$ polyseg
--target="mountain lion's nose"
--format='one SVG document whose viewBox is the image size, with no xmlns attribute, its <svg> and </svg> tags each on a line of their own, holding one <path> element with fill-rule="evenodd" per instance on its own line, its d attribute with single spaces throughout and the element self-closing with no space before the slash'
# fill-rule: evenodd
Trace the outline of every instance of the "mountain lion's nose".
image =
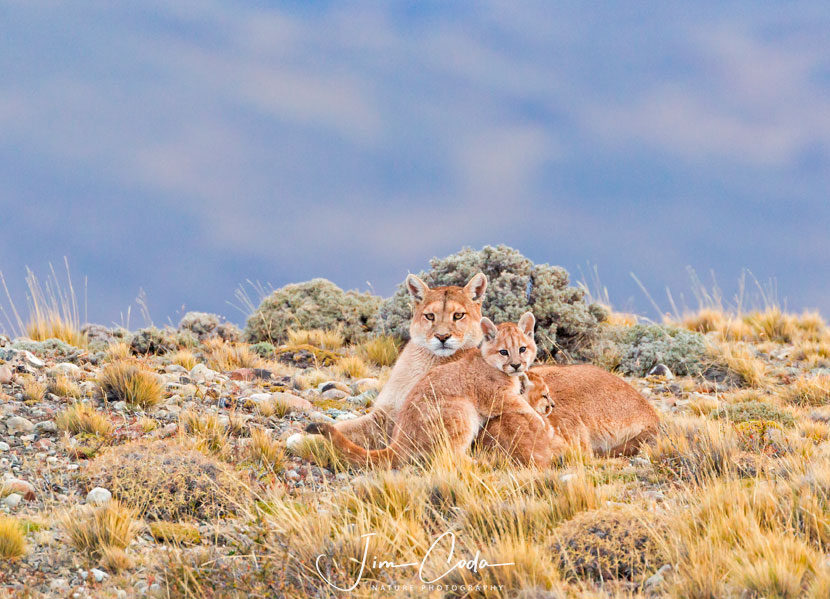
<svg viewBox="0 0 830 599">
<path fill-rule="evenodd" d="M 511 363 L 510 366 L 515 370 L 520 370 L 518 369 L 522 366 L 521 365 L 520 363 Z"/>
<path fill-rule="evenodd" d="M 435 338 L 436 338 L 442 343 L 446 342 L 451 336 L 450 334 L 435 334 Z"/>
</svg>

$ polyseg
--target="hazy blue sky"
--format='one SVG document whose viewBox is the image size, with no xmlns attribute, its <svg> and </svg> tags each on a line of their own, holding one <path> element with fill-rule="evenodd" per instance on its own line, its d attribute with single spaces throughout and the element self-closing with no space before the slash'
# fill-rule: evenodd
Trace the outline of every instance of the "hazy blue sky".
<svg viewBox="0 0 830 599">
<path fill-rule="evenodd" d="M 661 302 L 664 288 L 689 293 L 688 264 L 703 274 L 713 269 L 729 295 L 743 267 L 762 279 L 777 278 L 780 299 L 792 308 L 819 307 L 830 315 L 830 6 L 826 3 L 588 3 L 582 2 L 254 3 L 177 2 L 0 2 L 0 268 L 21 308 L 25 265 L 41 274 L 67 256 L 77 281 L 87 275 L 90 320 L 116 323 L 143 287 L 155 322 L 177 321 L 183 307 L 242 317 L 226 304 L 246 278 L 278 285 L 323 275 L 345 288 L 367 288 L 388 295 L 405 274 L 466 245 L 508 243 L 536 261 L 560 264 L 572 271 L 594 263 L 615 304 L 652 310 L 628 274 L 633 271 Z"/>
</svg>

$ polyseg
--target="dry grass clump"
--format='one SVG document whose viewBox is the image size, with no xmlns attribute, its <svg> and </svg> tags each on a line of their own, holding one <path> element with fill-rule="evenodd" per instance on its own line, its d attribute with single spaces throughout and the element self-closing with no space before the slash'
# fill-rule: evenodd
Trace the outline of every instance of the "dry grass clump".
<svg viewBox="0 0 830 599">
<path fill-rule="evenodd" d="M 126 548 L 135 536 L 137 530 L 136 511 L 116 500 L 111 500 L 106 505 L 92 509 L 87 508 L 65 513 L 61 518 L 61 524 L 71 543 L 76 549 L 92 556 L 99 556 L 103 548 L 109 547 Z"/>
<path fill-rule="evenodd" d="M 279 472 L 284 469 L 286 458 L 284 451 L 281 445 L 271 437 L 267 430 L 256 428 L 251 431 L 251 437 L 250 442 L 247 447 L 248 458 L 255 464 L 269 471 L 275 472 Z"/>
<path fill-rule="evenodd" d="M 160 542 L 177 545 L 198 545 L 201 541 L 201 537 L 198 527 L 192 524 L 180 522 L 157 521 L 149 523 L 149 528 L 151 536 L 156 540 Z"/>
<path fill-rule="evenodd" d="M 304 437 L 297 447 L 293 450 L 294 454 L 301 458 L 309 461 L 322 468 L 326 468 L 335 472 L 340 472 L 348 470 L 348 465 L 342 458 L 332 444 L 322 437 L 317 435 L 309 435 Z"/>
<path fill-rule="evenodd" d="M 788 427 L 795 423 L 795 418 L 791 412 L 780 408 L 770 402 L 754 398 L 743 401 L 734 401 L 723 405 L 711 415 L 717 419 L 724 419 L 736 423 L 741 423 L 753 421 L 773 421 Z"/>
<path fill-rule="evenodd" d="M 556 534 L 558 539 L 554 547 L 562 572 L 572 577 L 587 577 L 599 581 L 622 579 L 642 583 L 667 561 L 664 539 L 666 532 L 666 526 L 647 510 L 630 508 L 606 508 L 580 513 L 557 529 Z"/>
<path fill-rule="evenodd" d="M 359 356 L 348 356 L 340 359 L 335 366 L 335 370 L 340 374 L 349 378 L 358 379 L 366 377 L 369 373 L 368 368 L 364 361 Z"/>
<path fill-rule="evenodd" d="M 786 313 L 776 306 L 770 306 L 762 310 L 757 310 L 744 314 L 728 312 L 717 308 L 704 308 L 696 312 L 684 315 L 680 320 L 681 325 L 691 330 L 703 333 L 715 333 L 715 337 L 721 341 L 735 341 L 789 343 L 817 342 L 827 338 L 828 332 L 827 325 L 817 312 L 805 312 L 800 316 Z"/>
<path fill-rule="evenodd" d="M 99 377 L 99 383 L 107 396 L 117 401 L 124 401 L 132 408 L 146 409 L 160 403 L 163 399 L 163 388 L 157 376 L 153 373 L 140 367 L 137 363 L 130 361 L 115 361 L 104 366 Z"/>
<path fill-rule="evenodd" d="M 332 350 L 336 350 L 342 347 L 345 342 L 345 338 L 341 330 L 337 329 L 330 330 L 312 329 L 289 329 L 287 332 L 287 338 L 288 344 L 293 346 L 306 345 L 312 345 L 323 349 Z"/>
<path fill-rule="evenodd" d="M 106 360 L 112 362 L 122 360 L 126 360 L 130 357 L 131 353 L 130 345 L 127 343 L 122 341 L 122 342 L 111 343 L 107 348 L 106 353 Z"/>
<path fill-rule="evenodd" d="M 50 381 L 47 388 L 49 392 L 59 397 L 65 397 L 77 399 L 81 397 L 81 392 L 79 386 L 67 376 L 63 375 L 59 375 Z"/>
<path fill-rule="evenodd" d="M 241 368 L 258 368 L 262 366 L 262 359 L 256 353 L 251 350 L 249 345 L 223 342 L 220 338 L 216 340 L 211 340 L 205 343 L 206 351 L 205 355 L 207 366 L 212 369 L 222 372 L 232 371 Z"/>
<path fill-rule="evenodd" d="M 22 523 L 16 518 L 4 515 L 0 515 L 0 558 L 11 560 L 21 557 L 26 551 L 26 543 Z"/>
<path fill-rule="evenodd" d="M 276 396 L 272 396 L 270 399 L 263 401 L 256 402 L 255 408 L 258 413 L 267 418 L 274 416 L 279 418 L 283 418 L 291 412 L 292 408 L 288 403 Z"/>
<path fill-rule="evenodd" d="M 810 378 L 803 377 L 798 379 L 794 382 L 783 389 L 780 396 L 789 403 L 801 406 L 816 406 L 830 404 L 830 375 L 823 375 Z"/>
<path fill-rule="evenodd" d="M 710 350 L 716 361 L 723 364 L 731 371 L 739 376 L 743 385 L 753 387 L 762 387 L 769 383 L 766 363 L 756 355 L 751 346 L 744 343 L 734 343 L 722 342 L 710 346 Z"/>
<path fill-rule="evenodd" d="M 112 433 L 113 427 L 112 423 L 104 413 L 98 411 L 89 403 L 76 402 L 55 416 L 55 421 L 58 429 L 73 434 L 85 433 L 101 437 L 107 437 Z"/>
<path fill-rule="evenodd" d="M 118 573 L 123 571 L 132 569 L 135 565 L 134 561 L 126 552 L 123 548 L 115 546 L 103 546 L 100 550 L 100 562 L 103 568 L 111 572 Z"/>
<path fill-rule="evenodd" d="M 659 471 L 675 479 L 701 484 L 715 477 L 727 474 L 732 471 L 739 449 L 738 438 L 730 426 L 722 426 L 715 422 L 694 418 L 678 418 L 676 419 L 663 421 L 655 440 L 644 448 L 644 452 Z"/>
<path fill-rule="evenodd" d="M 248 493 L 231 469 L 216 459 L 171 441 L 138 441 L 114 447 L 91 462 L 80 474 L 80 482 L 86 488 L 101 486 L 110 490 L 114 497 L 135 508 L 147 519 L 174 521 L 188 516 L 203 519 L 215 518 L 235 512 Z"/>
<path fill-rule="evenodd" d="M 398 358 L 399 352 L 399 343 L 396 338 L 388 335 L 383 335 L 372 338 L 360 345 L 358 350 L 363 358 L 378 366 L 392 366 Z"/>
<path fill-rule="evenodd" d="M 219 456 L 225 456 L 229 451 L 228 441 L 230 436 L 229 427 L 221 421 L 218 415 L 214 413 L 201 414 L 193 410 L 186 410 L 180 414 L 179 422 L 185 433 L 195 438 L 197 449 Z"/>
<path fill-rule="evenodd" d="M 65 320 L 60 314 L 54 313 L 37 314 L 27 323 L 25 328 L 26 336 L 35 341 L 44 341 L 48 339 L 58 339 L 74 347 L 85 348 L 88 344 L 88 339 L 86 335 L 80 331 L 76 324 Z"/>
<path fill-rule="evenodd" d="M 175 352 L 170 356 L 171 362 L 181 366 L 188 370 L 188 371 L 195 367 L 198 362 L 192 351 L 187 349 L 183 349 Z"/>
<path fill-rule="evenodd" d="M 33 378 L 29 378 L 22 384 L 22 392 L 24 401 L 35 402 L 41 401 L 47 391 L 47 386 Z"/>
</svg>

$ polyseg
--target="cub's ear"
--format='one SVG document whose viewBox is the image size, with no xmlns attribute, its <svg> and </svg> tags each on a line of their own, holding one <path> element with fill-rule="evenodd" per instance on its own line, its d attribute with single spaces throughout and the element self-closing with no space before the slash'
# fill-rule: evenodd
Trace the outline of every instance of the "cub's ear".
<svg viewBox="0 0 830 599">
<path fill-rule="evenodd" d="M 481 327 L 484 334 L 485 340 L 489 341 L 493 341 L 495 339 L 497 332 L 497 327 L 489 318 L 483 317 L 480 322 Z"/>
<path fill-rule="evenodd" d="M 469 282 L 465 285 L 464 290 L 474 302 L 482 302 L 487 285 L 487 279 L 483 272 L 479 272 L 471 278 Z"/>
<path fill-rule="evenodd" d="M 523 333 L 528 336 L 533 336 L 534 326 L 535 328 L 535 318 L 532 312 L 528 311 L 521 316 L 518 322 L 518 326 Z"/>
<path fill-rule="evenodd" d="M 426 295 L 429 290 L 429 286 L 417 276 L 413 274 L 409 274 L 406 279 L 406 286 L 413 299 L 417 302 L 422 302 Z"/>
</svg>

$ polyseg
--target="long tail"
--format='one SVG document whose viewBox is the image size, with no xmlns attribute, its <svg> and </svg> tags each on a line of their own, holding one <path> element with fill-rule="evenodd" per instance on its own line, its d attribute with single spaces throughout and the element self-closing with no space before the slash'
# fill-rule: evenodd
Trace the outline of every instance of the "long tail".
<svg viewBox="0 0 830 599">
<path fill-rule="evenodd" d="M 393 447 L 394 443 L 386 448 L 374 450 L 368 450 L 356 444 L 344 435 L 332 425 L 327 423 L 310 423 L 305 430 L 308 434 L 319 434 L 329 439 L 350 465 L 359 466 L 386 467 L 396 467 L 399 463 L 398 454 Z"/>
</svg>

